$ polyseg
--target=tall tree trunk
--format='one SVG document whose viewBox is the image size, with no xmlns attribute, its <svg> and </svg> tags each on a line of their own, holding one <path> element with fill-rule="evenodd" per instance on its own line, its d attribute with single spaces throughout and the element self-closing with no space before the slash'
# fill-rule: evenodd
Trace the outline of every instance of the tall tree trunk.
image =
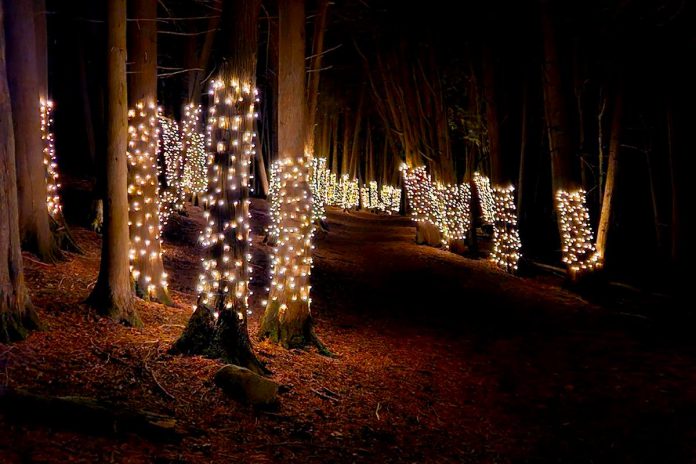
<svg viewBox="0 0 696 464">
<path fill-rule="evenodd" d="M 522 220 L 524 218 L 523 211 L 523 194 L 527 192 L 524 186 L 526 165 L 527 163 L 527 137 L 528 129 L 527 125 L 528 111 L 529 87 L 528 79 L 524 79 L 522 93 L 521 116 L 520 141 L 520 157 L 518 177 L 517 210 L 518 217 Z"/>
<path fill-rule="evenodd" d="M 250 271 L 249 191 L 251 186 L 249 169 L 255 149 L 256 62 L 260 0 L 239 0 L 229 4 L 230 30 L 236 31 L 230 38 L 229 50 L 219 75 L 211 85 L 213 90 L 209 122 L 213 150 L 212 165 L 207 194 L 208 210 L 206 215 L 208 223 L 204 236 L 205 256 L 200 280 L 197 307 L 184 333 L 174 346 L 174 351 L 218 357 L 260 373 L 265 370 L 253 353 L 248 334 L 247 323 Z"/>
<path fill-rule="evenodd" d="M 34 17 L 36 45 L 37 76 L 38 78 L 40 91 L 39 96 L 41 99 L 48 100 L 48 68 L 47 45 L 47 32 L 46 9 L 45 0 L 34 0 Z"/>
<path fill-rule="evenodd" d="M 25 338 L 28 330 L 37 328 L 39 323 L 30 301 L 24 281 L 22 257 L 20 246 L 15 161 L 15 148 L 10 98 L 6 70 L 3 2 L 0 2 L 0 225 L 0 286 L 0 344 Z"/>
<path fill-rule="evenodd" d="M 491 171 L 491 181 L 493 185 L 501 185 L 506 179 L 504 178 L 500 137 L 500 130 L 496 98 L 494 62 L 492 50 L 488 47 L 484 47 L 484 55 L 483 65 L 483 78 L 484 98 L 486 106 L 486 111 L 485 113 L 487 128 L 489 152 Z"/>
<path fill-rule="evenodd" d="M 623 114 L 623 88 L 619 87 L 616 91 L 615 102 L 613 110 L 610 132 L 609 151 L 606 180 L 604 187 L 604 191 L 601 212 L 597 234 L 596 248 L 598 252 L 602 257 L 606 256 L 606 244 L 612 216 L 614 197 L 614 191 L 617 173 L 621 134 L 621 125 Z M 622 86 L 620 80 L 618 86 Z"/>
<path fill-rule="evenodd" d="M 326 24 L 329 0 L 319 0 L 319 6 L 315 18 L 311 55 L 307 86 L 307 104 L 308 106 L 306 122 L 306 130 L 305 149 L 313 154 L 315 147 L 315 125 L 319 92 L 320 72 L 324 47 L 324 32 Z"/>
<path fill-rule="evenodd" d="M 559 61 L 549 1 L 542 0 L 541 20 L 542 24 L 544 56 L 543 73 L 543 91 L 545 118 L 548 134 L 553 193 L 557 203 L 557 222 L 562 244 L 563 260 L 567 265 L 569 279 L 576 280 L 582 272 L 595 269 L 600 263 L 598 254 L 595 250 L 589 223 L 584 217 L 588 216 L 585 194 L 578 184 L 573 168 L 573 147 L 569 129 L 566 105 L 564 99 Z"/>
<path fill-rule="evenodd" d="M 188 74 L 188 102 L 197 105 L 200 103 L 202 91 L 202 84 L 207 71 L 215 40 L 221 20 L 221 14 L 212 14 L 208 20 L 207 27 L 203 44 L 199 53 L 196 54 L 197 59 L 193 59 L 189 62 L 195 69 Z M 213 8 L 221 8 L 222 6 L 219 0 L 215 0 L 211 3 Z M 192 47 L 195 52 L 198 52 L 195 41 Z"/>
<path fill-rule="evenodd" d="M 46 169 L 44 163 L 43 142 L 41 136 L 40 107 L 40 81 L 37 74 L 37 65 L 34 14 L 33 1 L 11 1 L 5 0 L 7 51 L 7 75 L 11 98 L 14 128 L 20 228 L 20 237 L 25 248 L 36 253 L 42 261 L 55 262 L 61 255 L 50 229 L 47 198 Z"/>
<path fill-rule="evenodd" d="M 152 299 L 168 305 L 172 304 L 167 288 L 166 274 L 163 267 L 160 235 L 159 194 L 159 185 L 157 167 L 158 136 L 157 123 L 157 0 L 133 0 L 130 4 L 130 21 L 128 27 L 128 57 L 130 64 L 130 71 L 128 75 L 128 98 L 130 110 L 129 173 L 129 199 L 131 206 L 129 213 L 130 227 L 132 273 L 135 283 L 136 294 L 147 300 Z"/>
<path fill-rule="evenodd" d="M 312 234 L 311 213 L 312 208 L 309 184 L 309 171 L 311 160 L 304 154 L 305 116 L 304 86 L 305 70 L 304 63 L 305 21 L 303 0 L 279 0 L 279 138 L 280 184 L 279 189 L 280 217 L 278 245 L 274 251 L 271 289 L 267 306 L 259 328 L 260 337 L 269 339 L 286 347 L 299 346 L 312 342 L 325 349 L 314 334 L 310 309 L 311 238 Z"/>
<path fill-rule="evenodd" d="M 101 314 L 133 326 L 143 326 L 134 304 L 132 285 L 129 268 L 129 249 L 127 173 L 128 118 L 126 80 L 126 0 L 108 0 L 107 11 L 107 115 L 106 192 L 104 208 L 104 232 L 99 277 L 87 302 Z"/>
</svg>

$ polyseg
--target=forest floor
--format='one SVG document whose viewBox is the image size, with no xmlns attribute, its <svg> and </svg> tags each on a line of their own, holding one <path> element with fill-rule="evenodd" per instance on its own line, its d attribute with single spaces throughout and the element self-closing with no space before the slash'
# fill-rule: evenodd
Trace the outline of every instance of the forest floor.
<svg viewBox="0 0 696 464">
<path fill-rule="evenodd" d="M 250 329 L 255 348 L 284 389 L 278 411 L 255 411 L 224 396 L 210 378 L 222 364 L 213 360 L 167 354 L 191 314 L 200 261 L 196 240 L 203 221 L 199 209 L 189 208 L 189 217 L 175 217 L 166 238 L 165 263 L 176 308 L 138 301 L 145 329 L 131 329 L 97 317 L 83 303 L 96 280 L 101 238 L 87 229 L 73 229 L 86 254 L 55 265 L 44 265 L 25 253 L 26 274 L 33 302 L 47 328 L 14 345 L 0 345 L 0 390 L 4 386 L 50 396 L 79 395 L 106 400 L 127 408 L 151 411 L 175 418 L 183 434 L 180 442 L 157 442 L 134 434 L 102 435 L 32 421 L 18 422 L 0 412 L 0 462 L 135 462 L 178 463 L 216 462 L 693 462 L 696 458 L 696 338 L 691 327 L 631 311 L 631 307 L 607 308 L 588 303 L 553 276 L 516 277 L 500 272 L 487 263 L 414 243 L 414 227 L 408 218 L 329 211 L 329 234 L 317 238 L 312 278 L 313 310 L 319 335 L 337 357 L 322 357 L 315 349 L 287 351 L 254 338 L 268 279 L 268 250 L 261 240 L 267 216 L 264 202 L 254 200 L 252 207 L 254 280 Z"/>
</svg>

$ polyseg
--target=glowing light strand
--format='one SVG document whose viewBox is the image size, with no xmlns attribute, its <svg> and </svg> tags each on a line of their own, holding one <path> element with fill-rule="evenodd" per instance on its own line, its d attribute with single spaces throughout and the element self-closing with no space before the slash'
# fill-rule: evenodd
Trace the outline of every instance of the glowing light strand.
<svg viewBox="0 0 696 464">
<path fill-rule="evenodd" d="M 441 234 L 442 245 L 448 249 L 450 241 L 464 239 L 469 228 L 470 222 L 469 206 L 471 198 L 471 192 L 468 184 L 454 185 L 447 185 L 433 182 L 425 167 L 410 168 L 405 164 L 400 167 L 409 202 L 413 211 L 413 218 L 418 222 L 428 222 L 437 227 Z"/>
<path fill-rule="evenodd" d="M 41 136 L 43 143 L 43 160 L 46 172 L 47 206 L 49 214 L 55 218 L 61 213 L 61 202 L 58 190 L 60 186 L 58 179 L 54 135 L 52 131 L 53 120 L 52 116 L 53 108 L 53 101 L 40 99 L 41 131 Z"/>
<path fill-rule="evenodd" d="M 183 159 L 182 160 L 183 143 L 181 138 L 177 121 L 163 116 L 160 109 L 158 112 L 158 121 L 160 129 L 159 146 L 159 151 L 163 154 L 164 164 L 164 177 L 160 171 L 160 178 L 164 178 L 164 185 L 160 186 L 160 223 L 163 228 L 166 225 L 169 219 L 174 212 L 184 210 L 183 198 L 184 194 L 181 179 Z"/>
<path fill-rule="evenodd" d="M 207 127 L 209 151 L 208 155 L 209 179 L 206 196 L 207 209 L 204 214 L 207 222 L 205 229 L 201 232 L 200 241 L 205 251 L 197 287 L 199 303 L 212 309 L 214 317 L 219 317 L 219 310 L 234 311 L 241 320 L 249 313 L 248 297 L 253 293 L 249 290 L 249 283 L 252 278 L 249 263 L 251 259 L 249 248 L 251 243 L 249 213 L 250 166 L 256 151 L 254 121 L 256 117 L 255 108 L 258 92 L 248 84 L 233 78 L 224 80 L 220 79 L 211 82 L 209 93 L 211 97 Z"/>
<path fill-rule="evenodd" d="M 596 249 L 590 225 L 589 211 L 586 205 L 586 194 L 584 190 L 579 189 L 569 192 L 560 189 L 556 194 L 556 205 L 561 227 L 561 236 L 563 260 L 573 274 L 594 270 L 602 266 L 601 256 Z"/>
<path fill-rule="evenodd" d="M 489 178 L 475 171 L 473 178 L 478 194 L 484 222 L 492 225 L 495 220 L 495 206 Z"/>
<path fill-rule="evenodd" d="M 184 113 L 181 130 L 183 154 L 183 173 L 181 185 L 185 193 L 192 194 L 205 193 L 208 185 L 207 172 L 207 159 L 204 134 L 199 132 L 201 114 L 202 110 L 200 105 L 187 104 L 184 109 Z"/>
<path fill-rule="evenodd" d="M 129 109 L 129 141 L 128 145 L 129 179 L 128 191 L 129 197 L 129 224 L 131 240 L 130 258 L 132 275 L 139 289 L 151 296 L 155 296 L 158 287 L 167 288 L 167 274 L 162 270 L 159 275 L 150 275 L 149 270 L 160 268 L 153 263 L 160 262 L 162 254 L 160 243 L 161 227 L 159 221 L 159 191 L 157 175 L 157 151 L 159 132 L 157 125 L 157 109 L 154 101 L 146 103 L 138 102 L 135 109 Z"/>
<path fill-rule="evenodd" d="M 515 272 L 518 268 L 518 262 L 521 256 L 520 252 L 521 244 L 517 226 L 517 217 L 516 206 L 514 198 L 514 186 L 511 185 L 507 187 L 492 187 L 492 193 L 494 204 L 494 213 L 495 219 L 493 223 L 494 228 L 493 237 L 493 249 L 490 258 L 497 266 L 509 272 Z"/>
</svg>

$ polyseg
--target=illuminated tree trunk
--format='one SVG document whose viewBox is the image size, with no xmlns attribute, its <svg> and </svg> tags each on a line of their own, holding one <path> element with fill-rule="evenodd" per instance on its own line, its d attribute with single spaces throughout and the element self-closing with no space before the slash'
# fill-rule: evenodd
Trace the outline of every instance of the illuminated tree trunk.
<svg viewBox="0 0 696 464">
<path fill-rule="evenodd" d="M 62 206 L 58 190 L 59 185 L 57 171 L 57 165 L 52 164 L 51 152 L 55 150 L 54 142 L 51 138 L 49 146 L 48 131 L 52 129 L 51 125 L 52 103 L 49 98 L 48 83 L 47 29 L 45 0 L 34 0 L 34 17 L 36 36 L 37 77 L 39 84 L 39 99 L 41 103 L 42 119 L 42 126 L 46 123 L 46 129 L 42 133 L 44 160 L 50 164 L 45 164 L 49 213 L 49 223 L 59 248 L 82 254 L 82 250 L 77 244 L 63 215 Z M 92 120 L 86 120 L 90 125 Z M 91 135 L 91 128 L 87 132 Z M 79 66 L 84 67 L 83 62 Z"/>
<path fill-rule="evenodd" d="M 109 0 L 107 7 L 107 124 L 106 181 L 104 208 L 104 229 L 99 277 L 87 303 L 96 308 L 99 313 L 132 326 L 143 326 L 134 305 L 133 290 L 129 268 L 129 249 L 127 171 L 128 117 L 126 83 L 126 0 Z"/>
<path fill-rule="evenodd" d="M 617 91 L 612 118 L 609 146 L 609 155 L 607 167 L 606 180 L 604 186 L 603 198 L 601 212 L 597 234 L 596 248 L 599 254 L 604 257 L 605 255 L 608 232 L 610 227 L 613 208 L 614 193 L 618 164 L 618 158 L 620 146 L 621 130 L 621 124 L 623 113 L 623 93 L 622 89 L 618 89 Z"/>
<path fill-rule="evenodd" d="M 15 160 L 15 149 L 11 107 L 6 71 L 3 3 L 0 1 L 0 225 L 0 286 L 0 344 L 25 338 L 28 330 L 38 328 L 38 319 L 33 309 L 25 286 L 19 232 Z"/>
<path fill-rule="evenodd" d="M 258 17 L 261 0 L 240 0 L 230 4 L 232 23 L 230 29 L 236 32 L 230 36 L 229 53 L 219 75 L 212 84 L 213 93 L 208 124 L 212 143 L 212 164 L 207 195 L 208 209 L 206 213 L 208 223 L 203 236 L 203 244 L 206 248 L 202 271 L 198 286 L 199 294 L 197 306 L 184 333 L 174 346 L 174 351 L 218 357 L 260 373 L 266 371 L 253 353 L 247 330 L 247 323 L 250 271 L 250 234 L 249 217 L 250 165 L 256 150 L 255 117 L 256 93 L 256 53 L 258 41 Z"/>
<path fill-rule="evenodd" d="M 556 201 L 556 215 L 562 247 L 563 260 L 567 267 L 569 278 L 574 281 L 584 272 L 595 269 L 600 265 L 599 256 L 596 252 L 591 230 L 589 226 L 589 214 L 587 210 L 585 193 L 580 187 L 573 173 L 573 148 L 568 124 L 567 111 L 563 98 L 561 74 L 549 3 L 542 1 L 541 17 L 544 49 L 543 80 L 543 93 L 545 117 L 548 132 L 553 194 Z"/>
<path fill-rule="evenodd" d="M 40 80 L 38 76 L 33 1 L 5 1 L 6 19 L 7 56 L 7 75 L 11 98 L 14 127 L 19 211 L 20 235 L 23 246 L 27 249 L 36 253 L 41 260 L 54 263 L 61 255 L 50 229 L 47 201 L 46 169 L 44 163 L 43 142 L 41 136 L 40 107 Z"/>
<path fill-rule="evenodd" d="M 272 281 L 268 303 L 259 328 L 260 337 L 269 339 L 286 347 L 300 346 L 314 342 L 322 351 L 326 350 L 314 334 L 310 309 L 311 238 L 312 234 L 311 215 L 311 200 L 308 180 L 311 161 L 304 154 L 304 122 L 306 107 L 304 99 L 304 1 L 279 0 L 279 137 L 280 181 L 280 223 L 273 225 L 279 228 L 279 238 L 272 262 Z"/>
<path fill-rule="evenodd" d="M 157 167 L 157 146 L 158 142 L 157 117 L 157 0 L 134 0 L 131 4 L 130 15 L 133 20 L 128 25 L 128 56 L 130 67 L 128 77 L 129 125 L 129 147 L 128 151 L 129 169 L 129 228 L 131 244 L 130 256 L 136 294 L 142 298 L 155 300 L 168 305 L 172 304 L 167 288 L 166 274 L 163 267 L 160 233 L 161 229 L 159 215 L 159 187 Z"/>
</svg>

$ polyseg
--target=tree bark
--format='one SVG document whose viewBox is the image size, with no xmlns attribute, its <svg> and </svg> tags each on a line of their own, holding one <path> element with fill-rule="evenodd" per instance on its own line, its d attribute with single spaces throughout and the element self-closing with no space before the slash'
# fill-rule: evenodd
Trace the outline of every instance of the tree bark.
<svg viewBox="0 0 696 464">
<path fill-rule="evenodd" d="M 25 338 L 29 330 L 38 327 L 39 323 L 30 301 L 24 279 L 19 230 L 15 161 L 15 148 L 10 97 L 7 83 L 5 49 L 4 12 L 3 3 L 0 1 L 0 225 L 0 286 L 0 344 Z"/>
<path fill-rule="evenodd" d="M 135 132 L 130 134 L 129 151 L 129 201 L 131 205 L 129 210 L 132 272 L 137 295 L 147 300 L 151 299 L 169 305 L 173 305 L 167 289 L 161 249 L 159 205 L 159 188 L 157 162 L 158 135 L 156 131 L 157 109 L 157 0 L 133 0 L 130 4 L 130 21 L 127 28 L 129 69 L 128 78 L 128 100 L 131 111 L 130 123 Z"/>
<path fill-rule="evenodd" d="M 623 114 L 623 88 L 618 88 L 616 94 L 611 123 L 609 147 L 609 154 L 605 184 L 600 218 L 597 233 L 596 248 L 601 257 L 605 257 L 607 239 L 611 221 L 614 198 L 614 191 L 617 173 L 621 134 L 621 125 Z M 619 86 L 623 85 L 619 82 Z"/>
<path fill-rule="evenodd" d="M 129 269 L 129 250 L 127 168 L 128 114 L 127 105 L 126 76 L 126 0 L 109 0 L 107 7 L 107 115 L 106 192 L 104 208 L 104 232 L 99 277 L 87 302 L 101 314 L 133 326 L 143 326 L 133 302 L 133 289 Z"/>
<path fill-rule="evenodd" d="M 247 323 L 250 271 L 249 205 L 250 177 L 249 168 L 255 149 L 256 64 L 257 60 L 259 0 L 239 0 L 229 4 L 230 29 L 236 32 L 230 37 L 229 50 L 220 73 L 212 85 L 213 92 L 209 122 L 213 153 L 212 166 L 207 195 L 208 205 L 208 226 L 204 235 L 205 254 L 197 308 L 181 338 L 173 349 L 186 353 L 219 357 L 259 373 L 267 372 L 253 353 L 248 334 Z"/>
<path fill-rule="evenodd" d="M 500 128 L 497 108 L 495 82 L 495 75 L 493 54 L 489 46 L 484 48 L 483 73 L 483 80 L 484 96 L 486 107 L 486 118 L 489 147 L 489 152 L 491 171 L 491 179 L 492 185 L 500 185 L 505 181 L 503 173 L 502 158 L 500 138 Z"/>
<path fill-rule="evenodd" d="M 14 129 L 20 228 L 20 235 L 22 243 L 27 250 L 35 252 L 42 261 L 55 262 L 61 255 L 50 229 L 47 201 L 46 169 L 44 163 L 43 145 L 40 126 L 40 82 L 38 74 L 33 1 L 6 1 L 7 75 L 11 98 Z"/>
<path fill-rule="evenodd" d="M 326 24 L 329 0 L 319 0 L 319 6 L 315 18 L 313 36 L 312 51 L 308 76 L 307 89 L 307 104 L 308 106 L 306 124 L 306 134 L 305 149 L 314 155 L 315 145 L 315 125 L 319 92 L 320 72 L 324 47 L 324 32 Z"/>
<path fill-rule="evenodd" d="M 267 306 L 259 327 L 259 336 L 288 347 L 314 343 L 324 352 L 324 347 L 314 334 L 310 309 L 310 294 L 309 277 L 311 270 L 311 197 L 308 181 L 311 161 L 304 153 L 306 104 L 304 100 L 304 89 L 305 69 L 304 65 L 305 21 L 304 0 L 279 0 L 279 136 L 279 151 L 281 184 L 279 188 L 280 208 L 279 241 L 274 253 L 271 289 Z"/>
</svg>

